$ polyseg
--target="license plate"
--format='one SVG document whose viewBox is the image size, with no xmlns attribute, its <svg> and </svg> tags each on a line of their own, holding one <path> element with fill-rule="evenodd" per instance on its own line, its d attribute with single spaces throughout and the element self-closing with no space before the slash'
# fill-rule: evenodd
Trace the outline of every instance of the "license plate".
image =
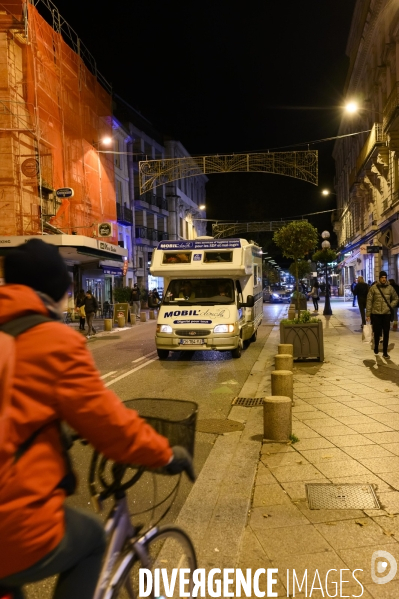
<svg viewBox="0 0 399 599">
<path fill-rule="evenodd" d="M 203 339 L 180 339 L 180 344 L 183 345 L 201 345 L 205 344 L 205 340 Z"/>
</svg>

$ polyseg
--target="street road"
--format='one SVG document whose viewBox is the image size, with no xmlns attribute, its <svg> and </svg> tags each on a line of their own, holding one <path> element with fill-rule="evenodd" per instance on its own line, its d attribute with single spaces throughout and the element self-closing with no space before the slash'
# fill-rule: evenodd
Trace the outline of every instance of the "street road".
<svg viewBox="0 0 399 599">
<path fill-rule="evenodd" d="M 244 350 L 240 359 L 233 359 L 230 352 L 173 352 L 167 361 L 158 360 L 154 341 L 156 321 L 141 323 L 130 329 L 90 339 L 88 344 L 105 384 L 124 401 L 135 398 L 160 398 L 160 412 L 162 412 L 162 399 L 177 399 L 194 401 L 199 405 L 198 420 L 211 419 L 227 419 L 233 398 L 239 394 L 274 325 L 280 318 L 287 306 L 272 304 L 264 304 L 264 319 L 258 330 L 257 341 Z M 157 503 L 156 497 L 165 497 L 172 489 L 176 478 L 145 475 L 145 479 L 129 490 L 129 505 L 132 513 L 136 514 L 149 506 L 148 502 Z M 79 479 L 78 492 L 67 500 L 69 505 L 91 509 L 87 481 L 88 471 L 92 450 L 89 446 L 84 446 L 77 442 L 71 451 L 75 469 Z M 199 473 L 211 451 L 216 438 L 215 434 L 197 432 L 195 450 L 195 470 Z M 164 521 L 173 523 L 193 486 L 184 475 L 177 495 Z M 50 599 L 54 580 L 50 579 L 27 588 L 27 599 Z M 149 523 L 152 514 L 140 514 L 132 521 L 142 523 Z M 100 516 L 104 520 L 112 503 L 109 499 Z M 155 516 L 162 514 L 157 508 Z"/>
</svg>

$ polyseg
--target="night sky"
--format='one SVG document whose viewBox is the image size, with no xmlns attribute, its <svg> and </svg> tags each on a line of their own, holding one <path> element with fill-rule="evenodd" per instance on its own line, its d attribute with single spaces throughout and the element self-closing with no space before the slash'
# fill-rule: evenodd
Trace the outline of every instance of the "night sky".
<svg viewBox="0 0 399 599">
<path fill-rule="evenodd" d="M 269 0 L 234 3 L 224 0 L 203 0 L 199 2 L 177 0 L 101 3 L 53 0 L 62 15 L 78 34 L 96 59 L 99 70 L 112 85 L 114 90 L 136 108 L 161 131 L 181 141 L 192 155 L 238 153 L 281 149 L 285 146 L 336 136 L 343 102 L 343 90 L 349 61 L 345 52 L 351 20 L 356 0 Z M 278 219 L 335 207 L 335 195 L 324 199 L 320 190 L 327 187 L 333 191 L 334 164 L 331 157 L 333 141 L 309 146 L 319 150 L 319 186 L 276 175 L 239 173 L 212 175 L 207 187 L 207 217 L 212 218 L 238 220 L 256 220 Z M 330 215 L 308 218 L 318 229 L 331 228 Z M 308 149 L 304 144 L 293 149 Z"/>
</svg>

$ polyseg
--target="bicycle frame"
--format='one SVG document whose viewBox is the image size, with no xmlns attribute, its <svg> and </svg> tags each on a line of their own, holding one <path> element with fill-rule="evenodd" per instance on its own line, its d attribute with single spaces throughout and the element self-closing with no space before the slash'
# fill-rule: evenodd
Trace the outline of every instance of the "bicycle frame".
<svg viewBox="0 0 399 599">
<path fill-rule="evenodd" d="M 130 519 L 126 495 L 121 498 L 116 500 L 115 504 L 112 509 L 105 525 L 105 529 L 108 539 L 107 548 L 102 568 L 94 595 L 92 599 L 104 599 L 108 590 L 113 570 L 117 560 L 124 546 L 126 541 L 134 536 L 135 530 Z"/>
</svg>

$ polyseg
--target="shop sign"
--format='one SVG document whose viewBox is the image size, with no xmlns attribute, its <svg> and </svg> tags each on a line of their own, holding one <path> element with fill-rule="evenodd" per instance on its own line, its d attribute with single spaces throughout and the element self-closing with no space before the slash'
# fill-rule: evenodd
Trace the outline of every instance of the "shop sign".
<svg viewBox="0 0 399 599">
<path fill-rule="evenodd" d="M 381 246 L 367 246 L 367 254 L 374 253 L 379 253 L 381 250 Z"/>
<path fill-rule="evenodd" d="M 361 245 L 359 249 L 360 249 L 360 254 L 363 255 L 367 254 L 368 253 L 367 250 L 367 246 L 365 245 Z"/>
<path fill-rule="evenodd" d="M 70 198 L 74 196 L 74 190 L 71 188 L 60 188 L 56 190 L 56 197 L 59 198 Z"/>
<path fill-rule="evenodd" d="M 24 160 L 21 165 L 21 170 L 24 175 L 29 178 L 32 178 L 36 176 L 39 172 L 39 161 L 34 158 L 29 158 L 25 160 Z"/>
<path fill-rule="evenodd" d="M 112 223 L 108 222 L 98 223 L 98 236 L 101 237 L 108 237 L 112 236 Z"/>
<path fill-rule="evenodd" d="M 114 322 L 117 323 L 118 321 L 118 317 L 123 316 L 125 317 L 125 323 L 127 323 L 130 316 L 129 308 L 129 304 L 127 303 L 120 303 L 114 305 Z"/>
<path fill-rule="evenodd" d="M 123 265 L 123 269 L 122 273 L 124 277 L 125 276 L 127 272 L 128 268 L 128 262 L 129 261 L 125 260 Z"/>
</svg>

